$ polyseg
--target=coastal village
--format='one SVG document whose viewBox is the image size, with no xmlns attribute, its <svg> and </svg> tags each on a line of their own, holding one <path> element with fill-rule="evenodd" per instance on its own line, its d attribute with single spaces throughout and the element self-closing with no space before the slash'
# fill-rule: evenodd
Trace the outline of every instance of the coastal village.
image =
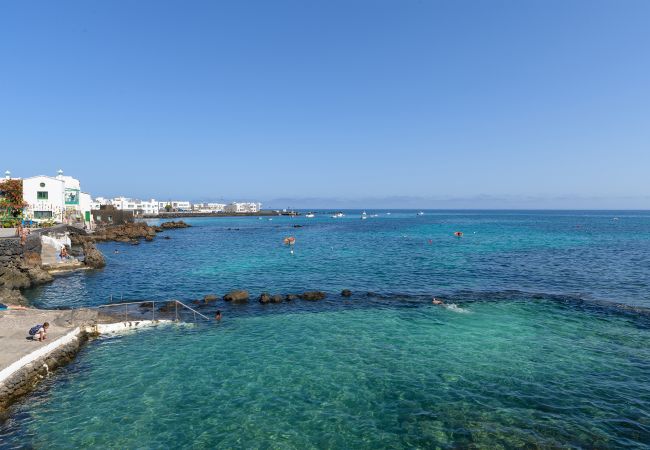
<svg viewBox="0 0 650 450">
<path fill-rule="evenodd" d="M 2 228 L 15 228 L 19 221 L 22 226 L 51 226 L 57 224 L 75 225 L 85 229 L 92 229 L 96 223 L 112 224 L 116 217 L 154 218 L 162 214 L 255 214 L 261 212 L 261 202 L 238 202 L 224 203 L 202 202 L 195 203 L 185 200 L 170 200 L 160 201 L 155 199 L 141 200 L 122 196 L 113 198 L 95 197 L 83 190 L 79 179 L 64 174 L 63 170 L 59 170 L 55 176 L 40 175 L 15 179 L 7 169 L 4 179 L 0 181 L 0 217 Z M 111 211 L 119 211 L 119 214 L 111 214 Z"/>
</svg>

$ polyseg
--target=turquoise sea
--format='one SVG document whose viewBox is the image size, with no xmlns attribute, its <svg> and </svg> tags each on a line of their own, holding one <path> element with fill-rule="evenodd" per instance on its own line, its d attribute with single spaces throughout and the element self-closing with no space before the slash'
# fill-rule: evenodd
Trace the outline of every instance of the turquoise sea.
<svg viewBox="0 0 650 450">
<path fill-rule="evenodd" d="M 420 217 L 413 211 L 366 211 L 378 215 L 361 221 L 359 211 L 346 211 L 345 218 L 334 219 L 323 212 L 313 219 L 298 217 L 193 219 L 191 228 L 164 232 L 172 238 L 137 245 L 101 243 L 109 265 L 101 271 L 71 274 L 27 294 L 41 307 L 72 307 L 104 304 L 112 300 L 179 299 L 185 302 L 237 288 L 248 289 L 254 298 L 264 291 L 287 294 L 311 290 L 326 290 L 329 298 L 320 302 L 295 301 L 279 304 L 228 305 L 222 301 L 200 308 L 204 312 L 224 311 L 222 322 L 171 326 L 95 340 L 85 347 L 73 363 L 56 373 L 16 407 L 0 428 L 0 448 L 547 448 L 650 448 L 650 212 L 427 211 Z M 281 241 L 289 235 L 297 237 L 293 255 Z M 449 307 L 432 306 L 431 295 L 444 298 Z M 346 287 L 354 292 L 349 299 L 338 295 Z"/>
</svg>

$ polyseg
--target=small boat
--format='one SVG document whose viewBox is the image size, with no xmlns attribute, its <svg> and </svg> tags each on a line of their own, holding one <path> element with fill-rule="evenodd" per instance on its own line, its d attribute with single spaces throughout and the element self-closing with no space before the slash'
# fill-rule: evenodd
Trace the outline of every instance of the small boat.
<svg viewBox="0 0 650 450">
<path fill-rule="evenodd" d="M 342 212 L 338 212 L 331 216 L 333 218 L 340 218 L 344 217 L 344 214 Z"/>
<path fill-rule="evenodd" d="M 421 211 L 417 213 L 417 216 L 422 216 L 425 214 L 423 213 L 425 212 Z"/>
<path fill-rule="evenodd" d="M 304 216 L 307 218 L 314 218 L 315 216 L 315 214 L 311 212 L 308 213 Z"/>
<path fill-rule="evenodd" d="M 391 212 L 387 212 L 386 215 L 391 215 Z"/>
<path fill-rule="evenodd" d="M 363 211 L 361 215 L 361 219 L 367 219 L 367 215 L 366 211 Z"/>
</svg>

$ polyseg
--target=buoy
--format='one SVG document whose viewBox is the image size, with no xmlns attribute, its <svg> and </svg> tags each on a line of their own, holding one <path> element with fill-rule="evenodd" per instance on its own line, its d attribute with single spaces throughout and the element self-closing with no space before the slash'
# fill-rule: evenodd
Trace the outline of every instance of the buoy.
<svg viewBox="0 0 650 450">
<path fill-rule="evenodd" d="M 457 237 L 462 237 L 463 235 L 464 234 L 460 231 L 456 231 L 455 233 L 454 231 L 454 235 Z"/>
</svg>

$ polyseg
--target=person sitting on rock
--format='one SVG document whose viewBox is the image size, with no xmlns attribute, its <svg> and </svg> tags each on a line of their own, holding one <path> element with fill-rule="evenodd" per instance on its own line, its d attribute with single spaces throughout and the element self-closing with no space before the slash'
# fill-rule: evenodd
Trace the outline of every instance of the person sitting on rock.
<svg viewBox="0 0 650 450">
<path fill-rule="evenodd" d="M 65 260 L 69 258 L 69 254 L 68 254 L 66 246 L 64 246 L 61 248 L 60 255 L 61 260 Z"/>
<path fill-rule="evenodd" d="M 40 342 L 46 339 L 46 334 L 49 327 L 49 322 L 45 322 L 41 325 L 37 325 L 31 329 L 30 328 L 29 334 L 32 335 L 33 340 L 36 340 Z"/>
</svg>

